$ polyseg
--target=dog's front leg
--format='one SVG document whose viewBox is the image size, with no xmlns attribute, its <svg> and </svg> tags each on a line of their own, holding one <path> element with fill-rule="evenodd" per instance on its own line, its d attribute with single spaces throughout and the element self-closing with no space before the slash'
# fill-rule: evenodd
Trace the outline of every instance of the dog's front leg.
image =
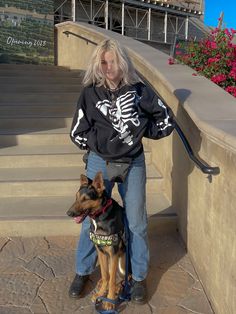
<svg viewBox="0 0 236 314">
<path fill-rule="evenodd" d="M 102 252 L 98 249 L 97 250 L 98 254 L 98 258 L 100 266 L 101 275 L 101 279 L 97 285 L 97 290 L 95 294 L 93 295 L 92 300 L 94 303 L 98 297 L 102 296 L 106 296 L 108 289 L 109 274 L 108 261 L 108 256 Z"/>
<path fill-rule="evenodd" d="M 109 274 L 110 276 L 109 280 L 108 293 L 107 298 L 114 300 L 116 299 L 116 293 L 117 289 L 116 284 L 117 271 L 118 267 L 118 254 L 114 254 L 113 252 L 109 252 Z M 111 303 L 106 302 L 103 307 L 107 310 L 116 308 L 115 307 L 115 305 Z"/>
</svg>

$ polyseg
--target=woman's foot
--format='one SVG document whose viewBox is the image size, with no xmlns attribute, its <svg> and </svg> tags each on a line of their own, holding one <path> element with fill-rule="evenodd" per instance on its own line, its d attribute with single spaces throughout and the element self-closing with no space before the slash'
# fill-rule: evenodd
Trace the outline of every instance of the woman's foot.
<svg viewBox="0 0 236 314">
<path fill-rule="evenodd" d="M 85 275 L 83 276 L 76 274 L 72 283 L 69 290 L 69 296 L 72 298 L 79 298 L 81 295 L 89 278 L 89 275 Z"/>
<path fill-rule="evenodd" d="M 147 300 L 147 295 L 146 280 L 140 281 L 136 281 L 133 279 L 132 278 L 131 293 L 131 300 L 133 303 L 140 304 L 145 304 Z"/>
</svg>

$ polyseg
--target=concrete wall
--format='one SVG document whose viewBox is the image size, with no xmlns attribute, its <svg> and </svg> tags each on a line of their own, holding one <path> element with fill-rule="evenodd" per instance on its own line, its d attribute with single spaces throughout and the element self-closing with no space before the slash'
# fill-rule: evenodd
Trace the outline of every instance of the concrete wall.
<svg viewBox="0 0 236 314">
<path fill-rule="evenodd" d="M 211 166 L 220 166 L 220 175 L 213 177 L 207 177 L 190 161 L 176 132 L 170 137 L 157 141 L 147 141 L 152 150 L 152 160 L 163 173 L 165 181 L 165 192 L 172 200 L 174 206 L 178 212 L 180 232 L 200 278 L 216 314 L 234 314 L 236 310 L 236 182 L 236 102 L 234 98 L 205 78 L 198 76 L 193 76 L 193 71 L 184 65 L 168 65 L 168 56 L 144 44 L 126 37 L 86 24 L 74 24 L 70 22 L 58 24 L 58 65 L 67 66 L 73 69 L 85 69 L 87 65 L 87 59 L 94 48 L 92 44 L 87 44 L 75 36 L 67 37 L 62 32 L 68 30 L 98 42 L 106 36 L 113 37 L 126 46 L 137 69 L 165 100 L 173 110 L 194 151 Z"/>
</svg>

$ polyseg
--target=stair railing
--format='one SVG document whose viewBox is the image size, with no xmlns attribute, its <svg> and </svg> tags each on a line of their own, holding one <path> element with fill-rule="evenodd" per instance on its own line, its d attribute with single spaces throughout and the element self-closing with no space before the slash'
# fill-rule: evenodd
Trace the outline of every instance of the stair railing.
<svg viewBox="0 0 236 314">
<path fill-rule="evenodd" d="M 210 175 L 216 175 L 220 173 L 220 168 L 218 167 L 212 167 L 206 164 L 206 162 L 203 162 L 198 159 L 194 154 L 192 149 L 187 139 L 177 122 L 175 120 L 175 129 L 183 143 L 186 150 L 189 156 L 189 157 L 203 173 Z"/>
<path fill-rule="evenodd" d="M 208 165 L 207 164 L 207 163 L 200 160 L 195 156 L 191 147 L 187 139 L 182 130 L 176 121 L 175 119 L 175 129 L 181 140 L 189 156 L 189 157 L 204 174 L 212 175 L 216 175 L 220 173 L 220 168 L 218 167 L 212 167 Z M 68 38 L 70 34 L 71 35 L 86 41 L 86 42 L 97 46 L 97 43 L 87 38 L 72 32 L 69 31 L 65 31 L 63 32 Z"/>
</svg>

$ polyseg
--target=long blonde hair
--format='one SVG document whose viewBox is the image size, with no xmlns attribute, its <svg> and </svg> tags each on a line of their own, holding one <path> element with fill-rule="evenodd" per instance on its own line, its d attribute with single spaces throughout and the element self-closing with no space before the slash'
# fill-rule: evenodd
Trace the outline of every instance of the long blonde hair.
<svg viewBox="0 0 236 314">
<path fill-rule="evenodd" d="M 118 66 L 121 72 L 122 80 L 123 84 L 130 85 L 142 81 L 138 75 L 135 70 L 133 65 L 125 49 L 116 41 L 112 39 L 105 39 L 98 45 L 93 53 L 88 67 L 83 80 L 83 84 L 86 86 L 91 84 L 99 86 L 104 85 L 105 81 L 105 77 L 102 71 L 101 64 L 101 57 L 104 52 L 110 51 L 114 52 L 117 59 Z"/>
</svg>

